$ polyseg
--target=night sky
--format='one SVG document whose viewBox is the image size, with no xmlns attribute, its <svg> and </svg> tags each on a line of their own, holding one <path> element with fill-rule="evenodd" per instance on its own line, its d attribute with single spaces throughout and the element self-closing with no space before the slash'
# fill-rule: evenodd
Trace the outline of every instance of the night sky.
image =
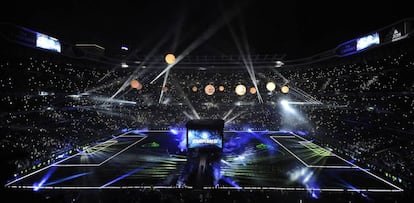
<svg viewBox="0 0 414 203">
<path fill-rule="evenodd" d="M 64 42 L 72 44 L 79 43 L 94 43 L 104 47 L 109 52 L 115 52 L 120 49 L 120 45 L 126 45 L 140 54 L 144 55 L 155 49 L 160 54 L 169 52 L 178 53 L 182 52 L 196 41 L 198 45 L 191 51 L 191 55 L 240 55 L 240 50 L 252 54 L 285 55 L 286 59 L 296 59 L 310 56 L 334 48 L 341 43 L 376 30 L 402 19 L 414 16 L 408 3 L 398 3 L 394 0 L 387 3 L 379 1 L 334 1 L 324 2 L 304 1 L 264 1 L 257 0 L 221 1 L 217 0 L 201 1 L 196 0 L 166 1 L 157 0 L 145 1 L 105 1 L 73 0 L 69 1 L 15 1 L 1 7 L 1 22 L 9 22 L 29 28 L 53 36 Z"/>
</svg>

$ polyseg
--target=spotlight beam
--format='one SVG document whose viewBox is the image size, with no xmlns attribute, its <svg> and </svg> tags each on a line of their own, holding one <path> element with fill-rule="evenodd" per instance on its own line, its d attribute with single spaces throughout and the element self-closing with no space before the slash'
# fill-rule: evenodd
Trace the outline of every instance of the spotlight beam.
<svg viewBox="0 0 414 203">
<path fill-rule="evenodd" d="M 107 73 L 96 82 L 99 83 L 104 79 L 109 76 L 113 71 L 114 73 L 114 69 L 112 70 Z"/>
<path fill-rule="evenodd" d="M 164 78 L 163 83 L 161 87 L 161 90 L 159 99 L 159 103 L 161 103 L 163 94 L 164 93 L 163 89 L 166 85 L 167 79 L 168 79 L 169 71 L 170 70 L 168 70 L 165 75 Z"/>
<path fill-rule="evenodd" d="M 126 87 L 129 86 L 129 81 L 134 78 L 138 71 L 140 67 L 137 67 L 132 74 L 128 77 L 127 78 L 122 85 L 110 98 L 111 99 L 115 98 L 121 91 L 125 90 Z"/>
<path fill-rule="evenodd" d="M 274 69 L 270 69 L 275 73 L 276 73 L 279 77 L 283 79 L 283 83 L 285 84 L 289 82 L 289 80 L 285 77 L 278 71 Z"/>
<path fill-rule="evenodd" d="M 226 120 L 229 115 L 233 112 L 234 108 L 235 107 L 231 108 L 228 112 L 227 111 L 223 118 L 223 120 Z"/>
<path fill-rule="evenodd" d="M 164 37 L 163 39 L 158 42 L 145 58 L 143 61 L 134 71 L 125 81 L 121 87 L 111 96 L 111 99 L 115 98 L 116 96 L 128 86 L 130 80 L 134 78 L 137 74 L 140 69 L 141 71 L 142 66 L 155 54 L 158 49 L 168 38 L 169 37 Z M 140 75 L 144 74 L 145 73 L 145 69 L 144 71 L 142 71 Z"/>
<path fill-rule="evenodd" d="M 111 87 L 117 84 L 118 82 L 116 81 L 120 80 L 119 77 L 114 79 L 110 82 L 97 87 L 95 87 L 91 89 L 87 90 L 85 87 L 84 92 L 85 93 L 92 93 L 100 90 L 106 88 Z"/>
<path fill-rule="evenodd" d="M 226 124 L 231 122 L 240 116 L 244 113 L 244 111 L 240 113 L 229 119 L 225 121 L 225 125 Z"/>
<path fill-rule="evenodd" d="M 286 103 L 290 104 L 301 105 L 321 105 L 319 104 L 321 103 L 312 101 L 308 102 L 299 102 L 289 101 Z"/>
<path fill-rule="evenodd" d="M 217 19 L 213 24 L 209 26 L 207 30 L 187 47 L 176 59 L 175 63 L 171 64 L 170 64 L 157 76 L 149 83 L 152 84 L 170 69 L 173 67 L 184 58 L 203 43 L 216 33 L 220 28 L 224 26 L 227 21 L 235 17 L 239 10 L 234 10 L 229 12 L 228 11 L 227 15 L 222 16 L 222 18 Z M 224 18 L 225 20 L 221 19 Z"/>
<path fill-rule="evenodd" d="M 192 120 L 195 119 L 185 111 L 182 113 L 188 118 Z"/>
<path fill-rule="evenodd" d="M 248 44 L 246 35 L 245 30 L 240 21 L 240 27 L 242 31 L 242 37 L 243 42 L 240 42 L 240 40 L 237 36 L 234 30 L 230 24 L 227 24 L 232 36 L 235 43 L 241 56 L 246 69 L 247 69 L 248 73 L 253 84 L 256 89 L 257 93 L 257 96 L 259 103 L 263 103 L 263 100 L 260 93 L 259 89 L 257 85 L 256 79 L 250 53 L 249 48 L 249 44 Z"/>
<path fill-rule="evenodd" d="M 143 61 L 135 70 L 125 81 L 121 87 L 111 96 L 112 100 L 114 98 L 122 91 L 127 87 L 129 82 L 133 77 L 138 77 L 136 76 L 138 72 L 138 71 L 142 69 L 143 64 L 144 64 L 156 53 L 158 49 L 168 38 L 168 36 L 166 36 L 159 40 L 158 42 L 144 59 Z M 109 74 L 114 71 L 117 67 L 114 67 L 112 71 L 109 72 L 101 78 L 98 82 L 102 81 L 104 78 L 108 77 Z M 131 58 L 137 51 L 138 50 L 134 50 L 132 53 L 127 56 L 127 59 Z M 146 70 L 143 70 L 140 75 L 144 74 Z M 98 88 L 94 88 L 94 89 L 87 91 L 94 91 Z M 101 88 L 99 87 L 98 87 L 99 89 Z"/>
<path fill-rule="evenodd" d="M 137 103 L 134 101 L 123 100 L 117 99 L 107 98 L 95 96 L 91 98 L 93 99 L 91 100 L 100 101 L 104 101 L 106 103 L 113 103 L 126 104 L 130 104 L 134 105 Z"/>
<path fill-rule="evenodd" d="M 305 98 L 305 101 L 310 102 L 314 102 L 319 104 L 323 104 L 322 102 L 318 100 L 314 97 L 310 95 L 304 91 L 299 88 L 291 86 L 293 87 L 289 88 L 294 91 L 291 91 L 304 98 Z"/>
<path fill-rule="evenodd" d="M 188 97 L 183 90 L 180 85 L 179 82 L 176 81 L 174 77 L 170 77 L 171 82 L 173 83 L 176 88 L 177 92 L 180 94 L 180 98 L 184 98 L 183 99 L 185 103 L 190 109 L 191 111 L 197 119 L 200 119 L 200 117 L 198 113 L 193 106 L 188 98 Z"/>
</svg>

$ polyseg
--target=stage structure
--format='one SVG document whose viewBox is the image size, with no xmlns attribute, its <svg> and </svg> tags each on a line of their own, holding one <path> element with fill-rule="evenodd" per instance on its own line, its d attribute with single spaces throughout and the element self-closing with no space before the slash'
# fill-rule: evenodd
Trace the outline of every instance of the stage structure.
<svg viewBox="0 0 414 203">
<path fill-rule="evenodd" d="M 187 133 L 186 132 L 187 140 L 187 164 L 186 171 L 188 175 L 187 181 L 187 185 L 191 185 L 195 188 L 201 188 L 204 186 L 214 186 L 218 180 L 220 171 L 219 165 L 222 154 L 223 146 L 223 138 L 224 120 L 218 119 L 201 119 L 197 120 L 192 120 L 186 123 Z"/>
</svg>

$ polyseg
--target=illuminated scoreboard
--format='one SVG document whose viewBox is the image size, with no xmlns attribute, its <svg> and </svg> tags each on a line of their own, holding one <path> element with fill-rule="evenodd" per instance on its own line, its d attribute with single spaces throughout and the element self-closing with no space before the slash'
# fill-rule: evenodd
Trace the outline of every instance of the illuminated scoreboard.
<svg viewBox="0 0 414 203">
<path fill-rule="evenodd" d="M 54 38 L 44 34 L 36 32 L 36 44 L 35 46 L 39 48 L 50 50 L 50 51 L 61 52 L 61 45 L 58 39 Z"/>
<path fill-rule="evenodd" d="M 189 121 L 186 125 L 187 129 L 187 149 L 202 148 L 223 148 L 223 136 L 224 120 L 208 119 L 202 119 L 198 120 L 193 120 Z"/>
<path fill-rule="evenodd" d="M 217 147 L 222 148 L 223 145 L 222 140 L 222 135 L 220 131 L 219 130 L 205 129 L 189 129 L 187 132 L 188 148 L 209 147 Z"/>
<path fill-rule="evenodd" d="M 408 36 L 412 29 L 413 22 L 408 20 L 403 20 L 393 24 L 366 35 L 353 39 L 341 44 L 335 48 L 335 54 L 338 56 L 346 56 L 358 53 L 369 49 L 376 46 L 394 42 L 403 39 Z"/>
<path fill-rule="evenodd" d="M 376 46 L 380 44 L 380 40 L 379 33 L 375 32 L 358 38 L 356 39 L 351 40 L 341 44 L 335 49 L 336 54 L 340 56 L 345 56 L 357 53 L 369 48 L 373 46 Z"/>
<path fill-rule="evenodd" d="M 58 39 L 42 33 L 32 30 L 28 28 L 15 25 L 11 24 L 6 24 L 2 26 L 3 30 L 0 33 L 10 40 L 21 45 L 26 46 L 31 48 L 35 48 L 54 52 L 61 53 L 62 49 L 61 43 Z"/>
</svg>

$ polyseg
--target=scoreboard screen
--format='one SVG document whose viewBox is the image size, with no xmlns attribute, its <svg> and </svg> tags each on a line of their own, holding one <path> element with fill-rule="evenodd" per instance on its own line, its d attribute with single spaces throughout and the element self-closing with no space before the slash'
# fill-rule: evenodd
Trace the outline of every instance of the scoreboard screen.
<svg viewBox="0 0 414 203">
<path fill-rule="evenodd" d="M 197 120 L 192 120 L 186 123 L 187 131 L 186 140 L 188 149 L 203 148 L 210 148 L 223 149 L 223 136 L 224 120 L 220 119 L 199 119 Z"/>
<path fill-rule="evenodd" d="M 335 51 L 337 55 L 342 56 L 346 56 L 360 52 L 369 48 L 380 44 L 380 39 L 379 34 L 376 32 L 371 34 L 347 41 L 348 42 L 343 43 L 336 47 Z"/>
<path fill-rule="evenodd" d="M 61 53 L 61 45 L 59 41 L 57 39 L 41 33 L 36 33 L 36 47 L 45 49 Z"/>
<path fill-rule="evenodd" d="M 380 44 L 380 40 L 379 35 L 378 33 L 375 33 L 361 37 L 357 39 L 356 48 L 357 51 L 359 51 L 367 48 L 371 46 Z"/>
<path fill-rule="evenodd" d="M 210 147 L 215 147 L 222 148 L 223 143 L 222 138 L 221 132 L 217 130 L 197 129 L 189 129 L 187 133 L 188 148 Z"/>
</svg>

